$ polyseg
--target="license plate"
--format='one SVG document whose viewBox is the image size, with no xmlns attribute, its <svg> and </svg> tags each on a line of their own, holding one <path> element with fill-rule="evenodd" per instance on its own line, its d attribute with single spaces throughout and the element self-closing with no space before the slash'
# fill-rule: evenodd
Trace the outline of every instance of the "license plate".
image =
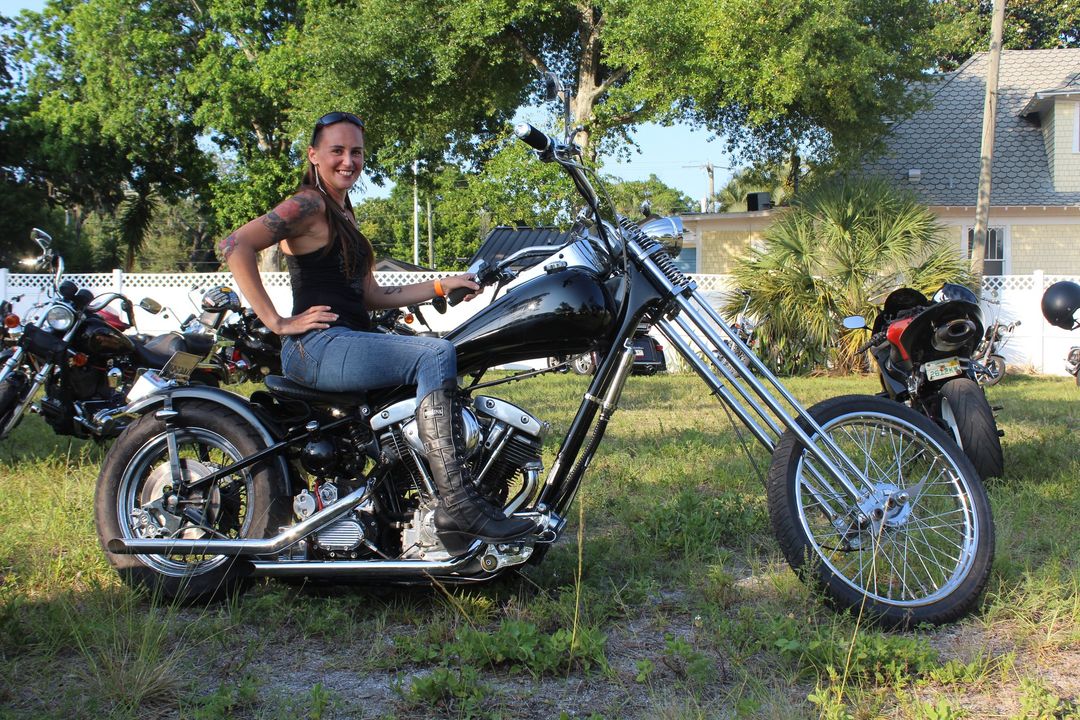
<svg viewBox="0 0 1080 720">
<path fill-rule="evenodd" d="M 635 347 L 634 350 L 635 358 L 640 358 L 644 357 L 644 350 L 641 348 Z"/>
<path fill-rule="evenodd" d="M 923 368 L 928 381 L 933 381 L 956 376 L 962 374 L 960 359 L 955 357 L 924 363 Z"/>
</svg>

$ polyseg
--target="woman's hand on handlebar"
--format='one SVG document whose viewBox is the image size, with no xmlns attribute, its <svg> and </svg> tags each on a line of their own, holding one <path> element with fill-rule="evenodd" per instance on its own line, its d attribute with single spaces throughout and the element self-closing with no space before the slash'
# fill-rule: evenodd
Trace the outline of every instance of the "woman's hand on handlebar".
<svg viewBox="0 0 1080 720">
<path fill-rule="evenodd" d="M 331 311 L 330 306 L 313 306 L 298 315 L 282 318 L 278 321 L 277 326 L 269 328 L 277 335 L 300 335 L 311 330 L 324 329 L 330 327 L 329 323 L 335 321 L 339 316 Z"/>
<path fill-rule="evenodd" d="M 468 272 L 457 275 L 440 278 L 444 296 L 448 298 L 451 305 L 455 305 L 462 300 L 469 301 L 483 292 L 483 287 L 476 282 L 474 273 Z"/>
</svg>

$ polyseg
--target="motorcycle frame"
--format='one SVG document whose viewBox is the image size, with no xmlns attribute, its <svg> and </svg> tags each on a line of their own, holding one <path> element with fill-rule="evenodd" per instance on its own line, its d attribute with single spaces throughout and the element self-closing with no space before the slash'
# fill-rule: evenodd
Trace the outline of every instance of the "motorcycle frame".
<svg viewBox="0 0 1080 720">
<path fill-rule="evenodd" d="M 647 317 L 726 406 L 736 415 L 767 450 L 773 451 L 785 429 L 793 433 L 818 463 L 805 466 L 827 493 L 808 488 L 832 523 L 842 522 L 854 505 L 857 522 L 863 523 L 885 502 L 860 470 L 697 289 L 697 285 L 676 268 L 668 252 L 629 220 L 620 219 L 620 229 L 598 222 L 596 242 L 607 242 L 605 236 L 618 232 L 628 262 L 613 275 L 621 275 L 623 300 L 604 356 L 580 404 L 531 510 L 518 514 L 537 518 L 546 538 L 557 534 L 617 406 L 634 360 L 630 342 L 639 323 Z M 195 539 L 112 539 L 107 546 L 111 552 L 138 554 L 217 554 L 251 557 L 281 551 L 332 522 L 343 512 L 362 503 L 368 490 L 363 486 L 313 516 L 271 538 L 231 540 Z M 338 561 L 261 559 L 254 562 L 255 572 L 262 575 L 365 574 L 376 576 L 423 575 L 464 580 L 461 569 L 486 545 L 478 540 L 468 554 L 449 562 L 374 560 Z M 284 440 L 263 436 L 270 447 L 195 481 L 204 484 L 275 454 L 279 463 L 284 449 L 311 434 L 307 432 Z M 581 166 L 571 158 L 560 156 L 560 149 L 540 151 L 541 159 L 558 159 L 599 219 L 599 201 Z M 170 401 L 185 396 L 177 392 L 157 413 L 169 432 L 169 422 L 176 414 Z M 848 496 L 850 504 L 837 510 L 826 498 Z M 200 394 L 207 398 L 231 393 L 207 390 Z M 839 494 L 829 480 L 843 488 Z"/>
</svg>

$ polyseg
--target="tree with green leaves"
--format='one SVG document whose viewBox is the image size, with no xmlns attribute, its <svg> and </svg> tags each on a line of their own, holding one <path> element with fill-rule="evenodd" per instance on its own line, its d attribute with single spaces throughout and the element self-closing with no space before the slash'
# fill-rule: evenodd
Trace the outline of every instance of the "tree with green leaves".
<svg viewBox="0 0 1080 720">
<path fill-rule="evenodd" d="M 1080 4 L 1074 0 L 1009 0 L 1005 4 L 1002 44 L 1005 49 L 1043 49 L 1080 47 Z M 940 0 L 933 5 L 935 20 L 933 31 L 928 38 L 930 52 L 938 69 L 945 71 L 953 70 L 975 53 L 988 51 L 990 42 L 990 29 L 993 4 L 992 0 Z"/>
<path fill-rule="evenodd" d="M 798 372 L 827 365 L 844 372 L 858 367 L 857 347 L 865 340 L 865 335 L 841 332 L 842 317 L 861 314 L 871 322 L 886 294 L 896 287 L 908 286 L 930 294 L 946 282 L 972 283 L 969 269 L 953 243 L 946 240 L 937 218 L 911 195 L 896 189 L 884 180 L 838 179 L 802 196 L 767 229 L 763 244 L 735 266 L 733 274 L 737 287 L 750 293 L 750 313 L 762 319 L 756 333 L 769 364 L 783 372 Z M 734 293 L 727 300 L 725 310 L 733 314 L 741 310 L 745 298 Z"/>
</svg>

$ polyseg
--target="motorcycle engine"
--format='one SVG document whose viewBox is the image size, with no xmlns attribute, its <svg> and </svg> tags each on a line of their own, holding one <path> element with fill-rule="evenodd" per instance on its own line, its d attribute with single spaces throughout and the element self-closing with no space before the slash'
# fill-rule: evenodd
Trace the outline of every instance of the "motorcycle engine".
<svg viewBox="0 0 1080 720">
<path fill-rule="evenodd" d="M 374 541 L 377 535 L 378 527 L 375 517 L 373 503 L 369 500 L 361 504 L 354 510 L 324 529 L 310 536 L 309 545 L 314 555 L 330 559 L 354 559 L 367 552 L 365 545 Z M 305 488 L 294 497 L 293 506 L 294 512 L 301 521 L 307 519 L 319 509 L 332 505 L 339 500 L 339 490 L 336 484 L 331 482 L 325 482 L 318 486 L 315 494 Z"/>
<path fill-rule="evenodd" d="M 471 406 L 463 409 L 466 454 L 478 491 L 499 507 L 505 506 L 514 489 L 515 504 L 524 503 L 535 491 L 535 483 L 541 469 L 542 439 L 549 427 L 510 402 L 491 397 L 477 396 Z M 446 555 L 434 531 L 432 520 L 436 503 L 422 490 L 429 484 L 423 445 L 418 436 L 414 414 L 416 402 L 409 400 L 392 406 L 377 414 L 372 424 L 386 461 L 396 463 L 399 492 L 405 493 L 406 485 L 416 500 L 412 506 L 411 517 L 402 524 L 402 547 L 407 558 L 437 559 Z"/>
</svg>

